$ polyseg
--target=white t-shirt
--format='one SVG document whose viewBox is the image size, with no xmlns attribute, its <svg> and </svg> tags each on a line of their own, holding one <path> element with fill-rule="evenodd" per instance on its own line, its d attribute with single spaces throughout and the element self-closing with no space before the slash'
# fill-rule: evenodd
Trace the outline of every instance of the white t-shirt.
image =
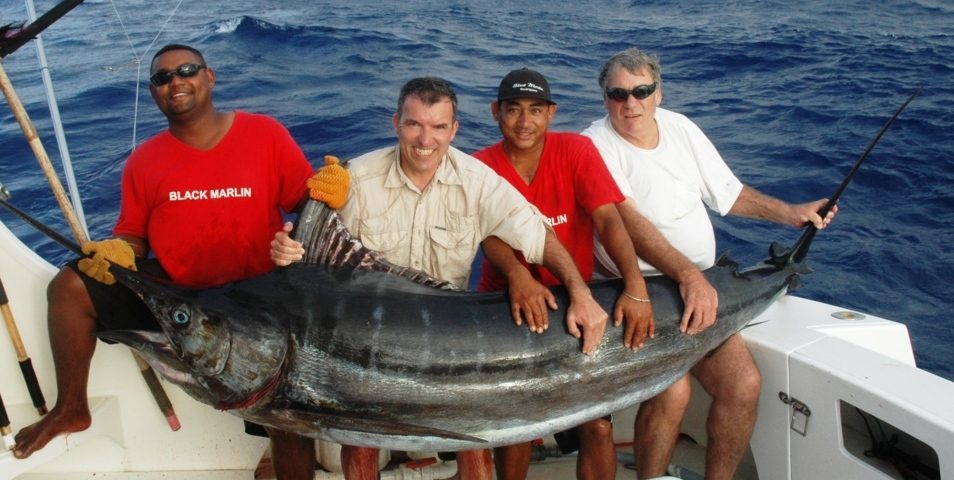
<svg viewBox="0 0 954 480">
<path fill-rule="evenodd" d="M 594 122 L 582 133 L 592 139 L 624 195 L 633 199 L 639 212 L 652 222 L 670 243 L 701 269 L 711 267 L 715 261 L 715 236 L 705 205 L 723 215 L 727 214 L 741 192 L 743 185 L 730 170 L 714 146 L 697 125 L 683 115 L 657 107 L 655 117 L 659 130 L 659 142 L 656 148 L 647 150 L 634 146 L 615 131 L 608 116 Z M 595 252 L 596 259 L 610 271 L 619 276 L 619 272 L 597 237 Z M 640 259 L 639 263 L 641 271 L 646 274 L 660 274 L 657 269 Z"/>
</svg>

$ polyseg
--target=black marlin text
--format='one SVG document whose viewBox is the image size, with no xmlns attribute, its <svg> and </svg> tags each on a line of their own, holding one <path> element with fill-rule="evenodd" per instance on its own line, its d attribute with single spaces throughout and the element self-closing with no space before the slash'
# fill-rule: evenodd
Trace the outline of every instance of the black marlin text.
<svg viewBox="0 0 954 480">
<path fill-rule="evenodd" d="M 250 198 L 252 195 L 252 187 L 232 187 L 226 188 L 201 190 L 169 191 L 169 201 L 198 200 L 218 199 L 233 198 Z"/>
</svg>

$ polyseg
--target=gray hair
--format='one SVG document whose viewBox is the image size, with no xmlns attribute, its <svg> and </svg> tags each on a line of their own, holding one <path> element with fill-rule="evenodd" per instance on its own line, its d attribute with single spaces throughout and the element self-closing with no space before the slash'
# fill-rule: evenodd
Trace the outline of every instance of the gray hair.
<svg viewBox="0 0 954 480">
<path fill-rule="evenodd" d="M 608 77 L 613 68 L 617 66 L 625 69 L 633 74 L 639 74 L 645 71 L 649 72 L 657 86 L 658 90 L 662 85 L 661 72 L 661 68 L 658 55 L 652 54 L 648 54 L 634 47 L 632 47 L 615 54 L 606 61 L 601 69 L 598 80 L 601 90 L 605 90 L 607 86 Z"/>
</svg>

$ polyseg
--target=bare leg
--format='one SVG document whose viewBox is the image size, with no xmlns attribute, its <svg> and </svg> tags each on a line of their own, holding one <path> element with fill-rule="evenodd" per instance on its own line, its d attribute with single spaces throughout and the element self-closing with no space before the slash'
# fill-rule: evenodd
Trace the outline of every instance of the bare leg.
<svg viewBox="0 0 954 480">
<path fill-rule="evenodd" d="M 344 475 L 347 480 L 378 480 L 378 460 L 379 452 L 377 448 L 358 447 L 343 445 L 341 451 L 340 457 Z"/>
<path fill-rule="evenodd" d="M 457 452 L 458 476 L 459 480 L 490 480 L 493 478 L 491 450 L 487 449 L 463 451 Z"/>
<path fill-rule="evenodd" d="M 709 412 L 707 422 L 708 443 L 706 461 L 706 479 L 732 479 L 749 444 L 756 420 L 758 399 L 761 385 L 761 376 L 741 336 L 736 333 L 711 355 L 699 362 L 691 371 L 713 399 Z"/>
<path fill-rule="evenodd" d="M 277 480 L 310 480 L 314 478 L 316 461 L 315 454 L 314 439 L 271 428 L 266 426 L 271 443 L 271 456 L 272 464 Z"/>
<path fill-rule="evenodd" d="M 580 449 L 577 461 L 577 478 L 583 480 L 601 480 L 615 478 L 617 465 L 615 448 L 613 438 L 612 423 L 601 418 L 583 424 L 578 427 L 580 438 Z"/>
<path fill-rule="evenodd" d="M 532 450 L 532 442 L 528 442 L 519 444 L 494 448 L 494 460 L 496 472 L 498 480 L 523 480 L 527 477 Z"/>
<path fill-rule="evenodd" d="M 26 458 L 41 448 L 58 435 L 82 431 L 90 427 L 91 421 L 87 393 L 87 386 L 91 360 L 96 347 L 95 326 L 95 312 L 88 294 L 82 281 L 72 269 L 64 267 L 53 279 L 47 289 L 48 311 L 48 327 L 56 377 L 57 391 L 56 403 L 49 413 L 35 423 L 22 429 L 15 437 L 16 445 L 13 452 L 16 458 Z"/>
<path fill-rule="evenodd" d="M 666 475 L 666 470 L 671 461 L 678 437 L 683 417 L 687 407 L 691 391 L 691 386 L 688 376 L 685 376 L 655 397 L 640 404 L 634 427 L 634 449 L 638 478 L 652 478 Z"/>
</svg>

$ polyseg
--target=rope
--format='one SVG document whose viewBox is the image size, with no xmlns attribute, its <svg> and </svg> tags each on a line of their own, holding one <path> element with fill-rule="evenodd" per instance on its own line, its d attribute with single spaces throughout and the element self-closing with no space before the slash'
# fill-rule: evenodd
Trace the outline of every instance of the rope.
<svg viewBox="0 0 954 480">
<path fill-rule="evenodd" d="M 114 1 L 110 0 L 110 3 L 118 20 L 132 52 L 137 67 L 136 84 L 134 103 L 132 134 L 131 151 L 135 151 L 137 144 L 137 134 L 138 118 L 140 98 L 140 88 L 142 76 L 142 56 L 136 52 L 135 48 L 121 15 Z M 149 45 L 143 51 L 143 56 L 152 49 L 167 26 L 174 16 L 184 0 L 179 0 L 162 25 Z"/>
</svg>

